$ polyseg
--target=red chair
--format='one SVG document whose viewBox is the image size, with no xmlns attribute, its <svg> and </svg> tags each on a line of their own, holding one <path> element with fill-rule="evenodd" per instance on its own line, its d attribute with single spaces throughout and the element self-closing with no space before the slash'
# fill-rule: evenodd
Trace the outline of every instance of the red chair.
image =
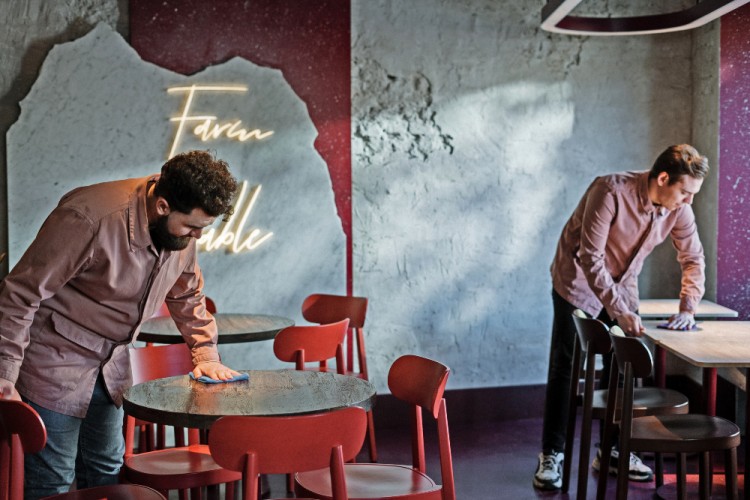
<svg viewBox="0 0 750 500">
<path fill-rule="evenodd" d="M 302 314 L 304 319 L 312 323 L 329 324 L 349 318 L 349 335 L 347 339 L 347 347 L 345 355 L 347 361 L 346 374 L 356 376 L 365 380 L 369 380 L 367 365 L 363 328 L 365 323 L 368 301 L 365 297 L 344 296 L 327 294 L 312 294 L 305 299 L 302 306 Z M 368 412 L 368 444 L 371 462 L 377 462 L 374 421 L 372 412 Z M 355 370 L 353 361 L 355 347 L 356 352 L 358 371 Z"/>
<path fill-rule="evenodd" d="M 344 465 L 348 495 L 354 499 L 413 499 L 456 500 L 446 405 L 443 396 L 450 370 L 447 366 L 429 359 L 413 355 L 405 355 L 396 360 L 389 371 L 388 384 L 393 396 L 409 404 L 412 415 L 412 465 L 369 463 L 348 463 Z M 422 412 L 424 408 L 437 421 L 439 454 L 441 467 L 442 487 L 426 474 L 426 468 Z M 321 499 L 333 499 L 330 480 L 326 470 L 295 473 L 296 492 L 300 495 Z"/>
<path fill-rule="evenodd" d="M 135 418 L 126 416 L 126 445 L 123 475 L 127 481 L 152 487 L 166 495 L 166 491 L 191 489 L 197 496 L 201 487 L 237 482 L 242 476 L 238 473 L 224 469 L 217 465 L 211 457 L 207 445 L 198 444 L 199 439 L 197 430 L 193 429 L 188 432 L 188 446 L 163 449 L 134 454 L 134 436 Z M 183 343 L 139 348 L 129 350 L 134 384 L 149 380 L 186 374 L 194 368 L 188 346 Z M 233 495 L 233 485 L 227 484 L 228 499 Z"/>
<path fill-rule="evenodd" d="M 47 435 L 45 425 L 38 413 L 29 405 L 20 401 L 0 399 L 0 500 L 22 500 L 24 496 L 24 454 L 29 453 L 37 453 L 45 447 Z M 114 500 L 166 500 L 164 496 L 153 490 L 144 486 L 122 484 L 118 485 L 97 487 L 56 495 L 48 498 L 58 499 L 89 500 L 108 498 Z"/>
<path fill-rule="evenodd" d="M 332 499 L 337 500 L 348 500 L 344 471 L 344 462 L 351 460 L 358 454 L 364 440 L 366 428 L 366 415 L 361 408 L 352 407 L 331 412 L 287 417 L 248 417 L 230 416 L 219 419 L 212 427 L 209 434 L 209 445 L 211 453 L 217 463 L 230 470 L 243 472 L 243 500 L 258 500 L 259 474 L 281 474 L 301 471 L 316 470 L 327 477 L 329 483 L 334 485 Z"/>
<path fill-rule="evenodd" d="M 305 326 L 291 326 L 280 331 L 274 339 L 273 352 L 279 360 L 286 362 L 294 362 L 297 370 L 310 370 L 329 371 L 328 364 L 329 359 L 336 358 L 336 373 L 345 375 L 345 368 L 343 350 L 343 342 L 346 335 L 349 322 L 347 318 L 339 322 L 325 325 Z M 305 363 L 318 362 L 317 368 L 306 367 Z"/>
</svg>

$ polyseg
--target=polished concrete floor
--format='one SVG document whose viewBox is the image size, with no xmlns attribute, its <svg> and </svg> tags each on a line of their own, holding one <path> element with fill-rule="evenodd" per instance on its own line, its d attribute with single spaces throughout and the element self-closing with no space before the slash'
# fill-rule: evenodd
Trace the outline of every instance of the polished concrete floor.
<svg viewBox="0 0 750 500">
<path fill-rule="evenodd" d="M 576 442 L 576 459 L 573 463 L 573 477 L 569 493 L 536 491 L 532 486 L 532 476 L 537 464 L 538 444 L 541 431 L 541 419 L 524 419 L 477 426 L 454 426 L 450 428 L 457 496 L 458 500 L 517 500 L 546 498 L 553 499 L 574 499 L 577 486 L 576 476 L 578 447 Z M 381 429 L 377 436 L 379 462 L 410 463 L 409 433 L 407 429 Z M 655 484 L 651 483 L 630 483 L 629 498 L 635 500 L 658 498 L 654 496 Z M 432 446 L 428 446 L 428 473 L 439 479 L 440 474 L 435 451 Z M 283 497 L 285 490 L 283 477 L 272 476 L 270 480 L 272 497 Z M 595 498 L 597 475 L 593 470 L 588 476 L 588 498 Z M 667 459 L 665 483 L 674 482 L 674 462 Z M 717 475 L 713 498 L 723 498 L 723 480 Z M 607 498 L 614 498 L 616 477 L 610 476 Z M 689 459 L 689 472 L 696 471 L 696 459 Z M 431 445 L 433 435 L 427 432 L 426 441 Z M 360 456 L 362 461 L 366 461 L 366 448 Z M 715 470 L 722 470 L 720 463 L 715 465 Z M 690 481 L 696 480 L 695 475 L 690 475 Z M 646 456 L 645 461 L 651 465 L 651 461 Z M 697 493 L 689 498 L 697 497 Z"/>
</svg>

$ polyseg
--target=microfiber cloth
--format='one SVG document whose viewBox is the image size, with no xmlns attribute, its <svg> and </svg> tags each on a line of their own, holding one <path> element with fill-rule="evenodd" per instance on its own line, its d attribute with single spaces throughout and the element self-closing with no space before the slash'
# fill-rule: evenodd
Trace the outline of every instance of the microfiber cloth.
<svg viewBox="0 0 750 500">
<path fill-rule="evenodd" d="M 192 372 L 189 373 L 190 378 L 199 382 L 210 384 L 228 383 L 246 380 L 249 380 L 249 374 L 243 373 L 230 379 L 226 380 L 217 380 L 203 375 L 196 379 Z"/>
<path fill-rule="evenodd" d="M 668 323 L 657 324 L 657 328 L 662 329 L 677 331 L 687 331 L 691 330 L 695 331 L 698 330 L 703 330 L 696 324 L 691 327 L 693 328 L 685 328 L 677 329 L 669 328 Z"/>
</svg>

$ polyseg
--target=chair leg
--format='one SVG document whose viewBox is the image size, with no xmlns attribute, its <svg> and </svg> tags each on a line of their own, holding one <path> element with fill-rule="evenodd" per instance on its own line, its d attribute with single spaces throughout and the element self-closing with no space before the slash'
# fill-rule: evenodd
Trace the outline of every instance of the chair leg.
<svg viewBox="0 0 750 500">
<path fill-rule="evenodd" d="M 657 488 L 661 487 L 664 484 L 663 479 L 663 457 L 662 453 L 655 453 L 654 457 L 655 461 L 655 483 Z"/>
<path fill-rule="evenodd" d="M 587 492 L 591 439 L 592 417 L 592 404 L 594 380 L 594 371 L 593 367 L 594 359 L 594 355 L 588 355 L 586 362 L 592 366 L 586 368 L 585 386 L 583 408 L 583 417 L 580 441 L 579 466 L 577 497 L 583 499 L 587 498 Z M 609 468 L 603 464 L 600 464 L 600 469 L 607 473 Z"/>
<path fill-rule="evenodd" d="M 687 500 L 686 470 L 686 455 L 683 453 L 678 453 L 676 458 L 677 478 L 677 497 L 681 500 Z"/>
<path fill-rule="evenodd" d="M 367 431 L 368 443 L 370 459 L 373 463 L 377 462 L 377 452 L 375 438 L 375 428 L 373 414 L 372 410 L 367 412 Z"/>
<path fill-rule="evenodd" d="M 578 388 L 580 376 L 580 365 L 581 351 L 578 336 L 576 335 L 574 341 L 574 350 L 571 373 L 571 380 L 569 390 L 569 398 L 568 417 L 566 433 L 566 438 L 564 447 L 563 478 L 561 490 L 564 494 L 568 492 L 570 482 L 571 468 L 577 414 L 578 396 Z"/>
<path fill-rule="evenodd" d="M 710 498 L 710 482 L 709 477 L 711 473 L 709 469 L 710 461 L 709 452 L 699 453 L 699 495 L 701 499 L 706 499 Z"/>
<path fill-rule="evenodd" d="M 725 451 L 725 479 L 726 497 L 731 500 L 737 500 L 739 497 L 738 492 L 737 469 L 737 448 L 731 448 Z M 745 488 L 750 487 L 750 484 L 746 484 Z"/>
</svg>

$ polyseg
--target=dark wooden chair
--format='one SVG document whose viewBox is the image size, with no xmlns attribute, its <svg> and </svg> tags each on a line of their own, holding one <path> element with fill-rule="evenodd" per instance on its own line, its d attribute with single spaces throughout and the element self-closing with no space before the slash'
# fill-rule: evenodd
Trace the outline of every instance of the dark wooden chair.
<svg viewBox="0 0 750 500">
<path fill-rule="evenodd" d="M 344 465 L 347 488 L 350 497 L 362 500 L 373 499 L 455 500 L 456 496 L 446 407 L 443 395 L 450 371 L 448 367 L 435 361 L 415 355 L 405 355 L 396 360 L 389 371 L 388 385 L 394 397 L 408 404 L 412 417 L 412 464 L 348 463 Z M 426 474 L 424 434 L 422 422 L 423 409 L 437 422 L 438 436 L 437 445 L 440 461 L 442 485 Z M 332 493 L 326 470 L 295 473 L 296 491 L 301 495 L 319 499 L 331 499 Z"/>
<path fill-rule="evenodd" d="M 733 423 L 719 417 L 691 414 L 637 416 L 634 406 L 634 385 L 637 378 L 649 377 L 653 369 L 653 360 L 651 352 L 639 338 L 626 337 L 619 327 L 613 327 L 610 333 L 615 355 L 618 375 L 610 379 L 609 390 L 621 394 L 622 405 L 618 408 L 615 402 L 618 398 L 614 398 L 608 405 L 605 426 L 603 454 L 608 461 L 613 428 L 617 419 L 616 413 L 621 412 L 619 427 L 620 432 L 619 451 L 621 457 L 626 457 L 630 452 L 647 451 L 658 453 L 677 453 L 677 498 L 687 498 L 685 469 L 686 454 L 693 453 L 699 454 L 700 470 L 699 490 L 701 499 L 710 498 L 709 455 L 710 451 L 724 451 L 725 457 L 726 497 L 735 500 L 738 494 L 737 477 L 737 447 L 740 443 L 740 429 Z M 628 460 L 620 460 L 617 485 L 617 500 L 626 499 L 628 494 Z M 598 487 L 598 497 L 603 498 L 606 490 L 606 475 L 601 475 Z M 620 377 L 622 381 L 622 389 L 618 389 Z"/>
<path fill-rule="evenodd" d="M 612 348 L 608 327 L 601 321 L 588 317 L 582 310 L 577 310 L 572 314 L 577 333 L 575 341 L 573 364 L 570 389 L 570 403 L 565 448 L 565 461 L 563 465 L 563 482 L 562 491 L 567 492 L 569 487 L 573 448 L 575 433 L 577 406 L 581 404 L 583 413 L 582 418 L 578 469 L 577 498 L 583 499 L 587 498 L 587 492 L 592 426 L 593 419 L 603 421 L 606 415 L 608 389 L 595 389 L 596 356 L 602 356 L 610 352 Z M 688 397 L 674 390 L 646 387 L 634 389 L 634 407 L 637 415 L 668 414 L 688 413 L 689 409 Z M 661 456 L 656 459 L 657 467 L 656 475 L 659 485 L 662 477 Z M 600 474 L 609 474 L 609 462 L 601 461 Z M 583 395 L 579 395 L 579 374 L 584 369 Z"/>
<path fill-rule="evenodd" d="M 364 334 L 364 328 L 369 300 L 365 297 L 346 296 L 327 294 L 311 294 L 303 301 L 302 310 L 303 319 L 312 323 L 325 324 L 337 322 L 345 319 L 349 319 L 349 337 L 347 338 L 345 358 L 347 358 L 346 374 L 356 376 L 365 380 L 369 380 Z M 370 461 L 377 462 L 377 452 L 373 414 L 371 410 L 368 414 L 368 444 Z M 357 368 L 354 367 L 354 354 L 356 354 Z"/>
<path fill-rule="evenodd" d="M 24 455 L 36 453 L 42 450 L 46 444 L 47 435 L 45 426 L 39 414 L 29 405 L 20 401 L 0 399 L 0 500 L 24 500 Z M 138 485 L 123 484 L 90 488 L 52 496 L 47 498 L 62 500 L 95 500 L 106 498 L 113 500 L 166 500 L 164 496 L 153 489 Z"/>
<path fill-rule="evenodd" d="M 280 474 L 316 470 L 326 476 L 328 483 L 333 485 L 332 500 L 348 500 L 344 470 L 344 462 L 354 459 L 363 445 L 366 428 L 366 414 L 361 408 L 352 407 L 331 412 L 285 417 L 248 417 L 234 416 L 222 417 L 211 427 L 209 435 L 209 447 L 212 455 L 218 464 L 230 470 L 241 472 L 243 476 L 243 500 L 257 500 L 259 491 L 259 474 Z"/>
</svg>

